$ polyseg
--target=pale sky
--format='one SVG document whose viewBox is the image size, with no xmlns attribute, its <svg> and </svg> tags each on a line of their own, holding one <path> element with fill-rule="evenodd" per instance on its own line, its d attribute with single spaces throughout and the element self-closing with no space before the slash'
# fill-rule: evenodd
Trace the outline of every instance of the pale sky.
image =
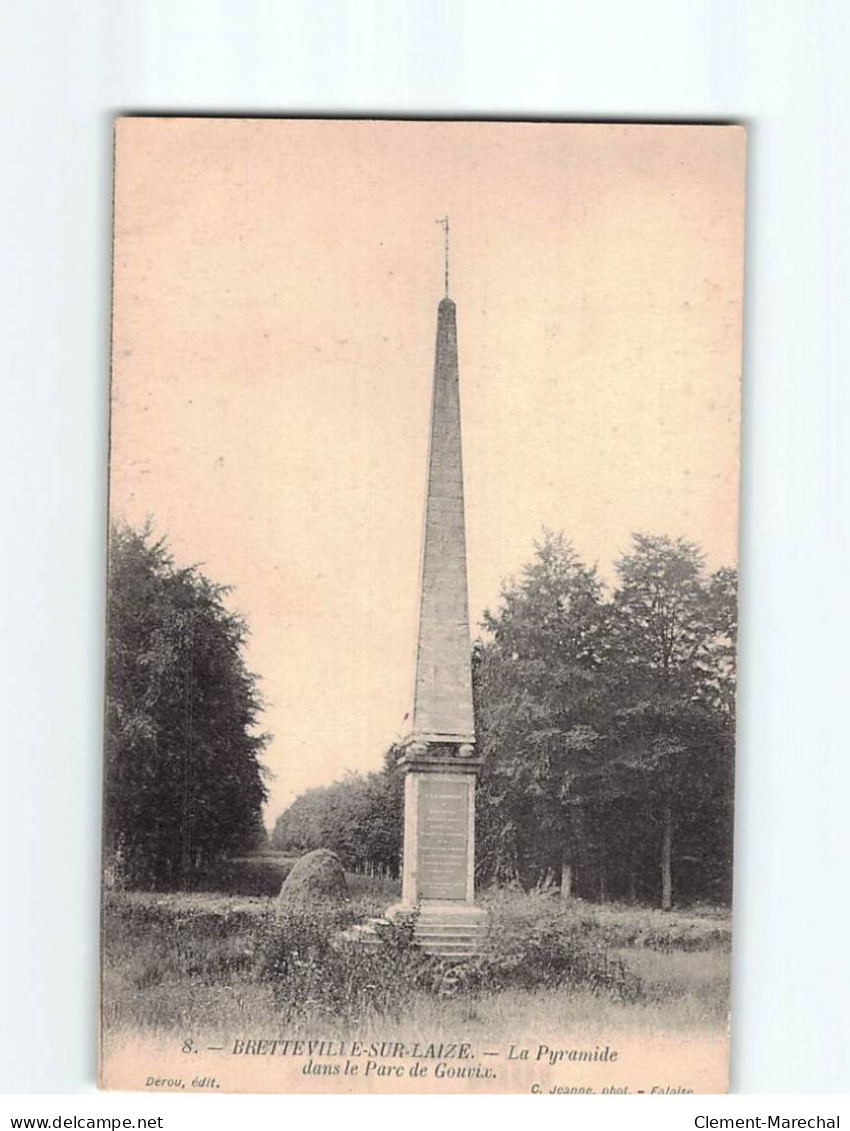
<svg viewBox="0 0 850 1131">
<path fill-rule="evenodd" d="M 607 575 L 635 531 L 680 535 L 703 544 L 710 567 L 736 563 L 745 132 L 738 127 L 123 119 L 117 129 L 111 484 L 111 512 L 139 525 L 150 514 L 181 565 L 197 562 L 212 580 L 234 586 L 230 601 L 252 627 L 247 665 L 262 676 L 271 784 L 269 822 L 303 789 L 357 770 L 377 770 L 386 747 L 403 733 L 413 678 L 418 572 L 436 312 L 443 282 L 441 215 L 452 218 L 451 293 L 457 304 L 472 634 L 484 608 L 497 604 L 501 579 L 521 569 L 543 524 L 567 532 L 580 555 Z"/>
</svg>

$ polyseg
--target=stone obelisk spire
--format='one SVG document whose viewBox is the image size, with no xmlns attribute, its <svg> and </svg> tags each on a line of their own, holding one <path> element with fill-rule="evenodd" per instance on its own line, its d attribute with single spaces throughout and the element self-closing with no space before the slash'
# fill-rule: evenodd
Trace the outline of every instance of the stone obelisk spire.
<svg viewBox="0 0 850 1131">
<path fill-rule="evenodd" d="M 463 480 L 455 303 L 446 295 L 438 306 L 426 498 L 421 563 L 419 624 L 411 737 L 418 742 L 471 744 L 474 740 L 465 536 Z"/>
<path fill-rule="evenodd" d="M 405 772 L 405 797 L 402 902 L 387 914 L 419 909 L 414 935 L 419 945 L 433 953 L 462 954 L 476 949 L 485 914 L 474 906 L 474 798 L 476 777 L 481 761 L 475 750 L 467 583 L 456 308 L 448 293 L 448 225 L 446 221 L 446 293 L 438 306 L 436 343 L 420 583 L 420 604 L 412 723 L 400 764 Z"/>
</svg>

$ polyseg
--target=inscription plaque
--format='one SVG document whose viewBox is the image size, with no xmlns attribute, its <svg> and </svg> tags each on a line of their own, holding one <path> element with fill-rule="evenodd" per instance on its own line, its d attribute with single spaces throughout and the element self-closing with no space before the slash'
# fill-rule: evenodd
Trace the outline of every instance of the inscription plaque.
<svg viewBox="0 0 850 1131">
<path fill-rule="evenodd" d="M 419 894 L 421 898 L 443 900 L 465 900 L 467 893 L 469 798 L 469 782 L 465 780 L 436 778 L 425 776 L 419 782 L 418 857 L 419 867 Z"/>
</svg>

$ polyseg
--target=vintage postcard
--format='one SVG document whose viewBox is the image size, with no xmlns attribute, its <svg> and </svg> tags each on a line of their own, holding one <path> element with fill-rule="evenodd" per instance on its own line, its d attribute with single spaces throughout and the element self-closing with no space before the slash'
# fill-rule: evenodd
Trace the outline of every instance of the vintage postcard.
<svg viewBox="0 0 850 1131">
<path fill-rule="evenodd" d="M 101 1085 L 108 1088 L 185 1091 L 681 1094 L 728 1088 L 745 135 L 740 126 L 138 117 L 116 121 L 105 811 L 103 868 Z"/>
</svg>

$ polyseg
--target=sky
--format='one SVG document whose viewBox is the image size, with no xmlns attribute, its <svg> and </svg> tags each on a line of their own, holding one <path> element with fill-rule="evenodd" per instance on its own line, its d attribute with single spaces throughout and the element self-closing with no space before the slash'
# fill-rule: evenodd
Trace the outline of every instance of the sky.
<svg viewBox="0 0 850 1131">
<path fill-rule="evenodd" d="M 451 223 L 450 292 L 457 305 L 470 605 L 473 636 L 485 608 L 497 608 L 502 581 L 521 571 L 543 526 L 566 532 L 580 555 L 608 578 L 635 531 L 683 536 L 702 545 L 709 568 L 737 563 L 745 138 L 741 127 L 139 118 L 119 120 L 116 131 L 110 511 L 136 525 L 151 517 L 181 566 L 197 562 L 211 579 L 234 587 L 228 601 L 250 624 L 247 666 L 261 677 L 270 771 L 269 824 L 303 789 L 335 780 L 348 770 L 375 771 L 390 743 L 403 735 L 412 690 L 419 560 L 437 305 L 443 293 L 443 229 L 435 221 L 448 213 Z"/>
</svg>

